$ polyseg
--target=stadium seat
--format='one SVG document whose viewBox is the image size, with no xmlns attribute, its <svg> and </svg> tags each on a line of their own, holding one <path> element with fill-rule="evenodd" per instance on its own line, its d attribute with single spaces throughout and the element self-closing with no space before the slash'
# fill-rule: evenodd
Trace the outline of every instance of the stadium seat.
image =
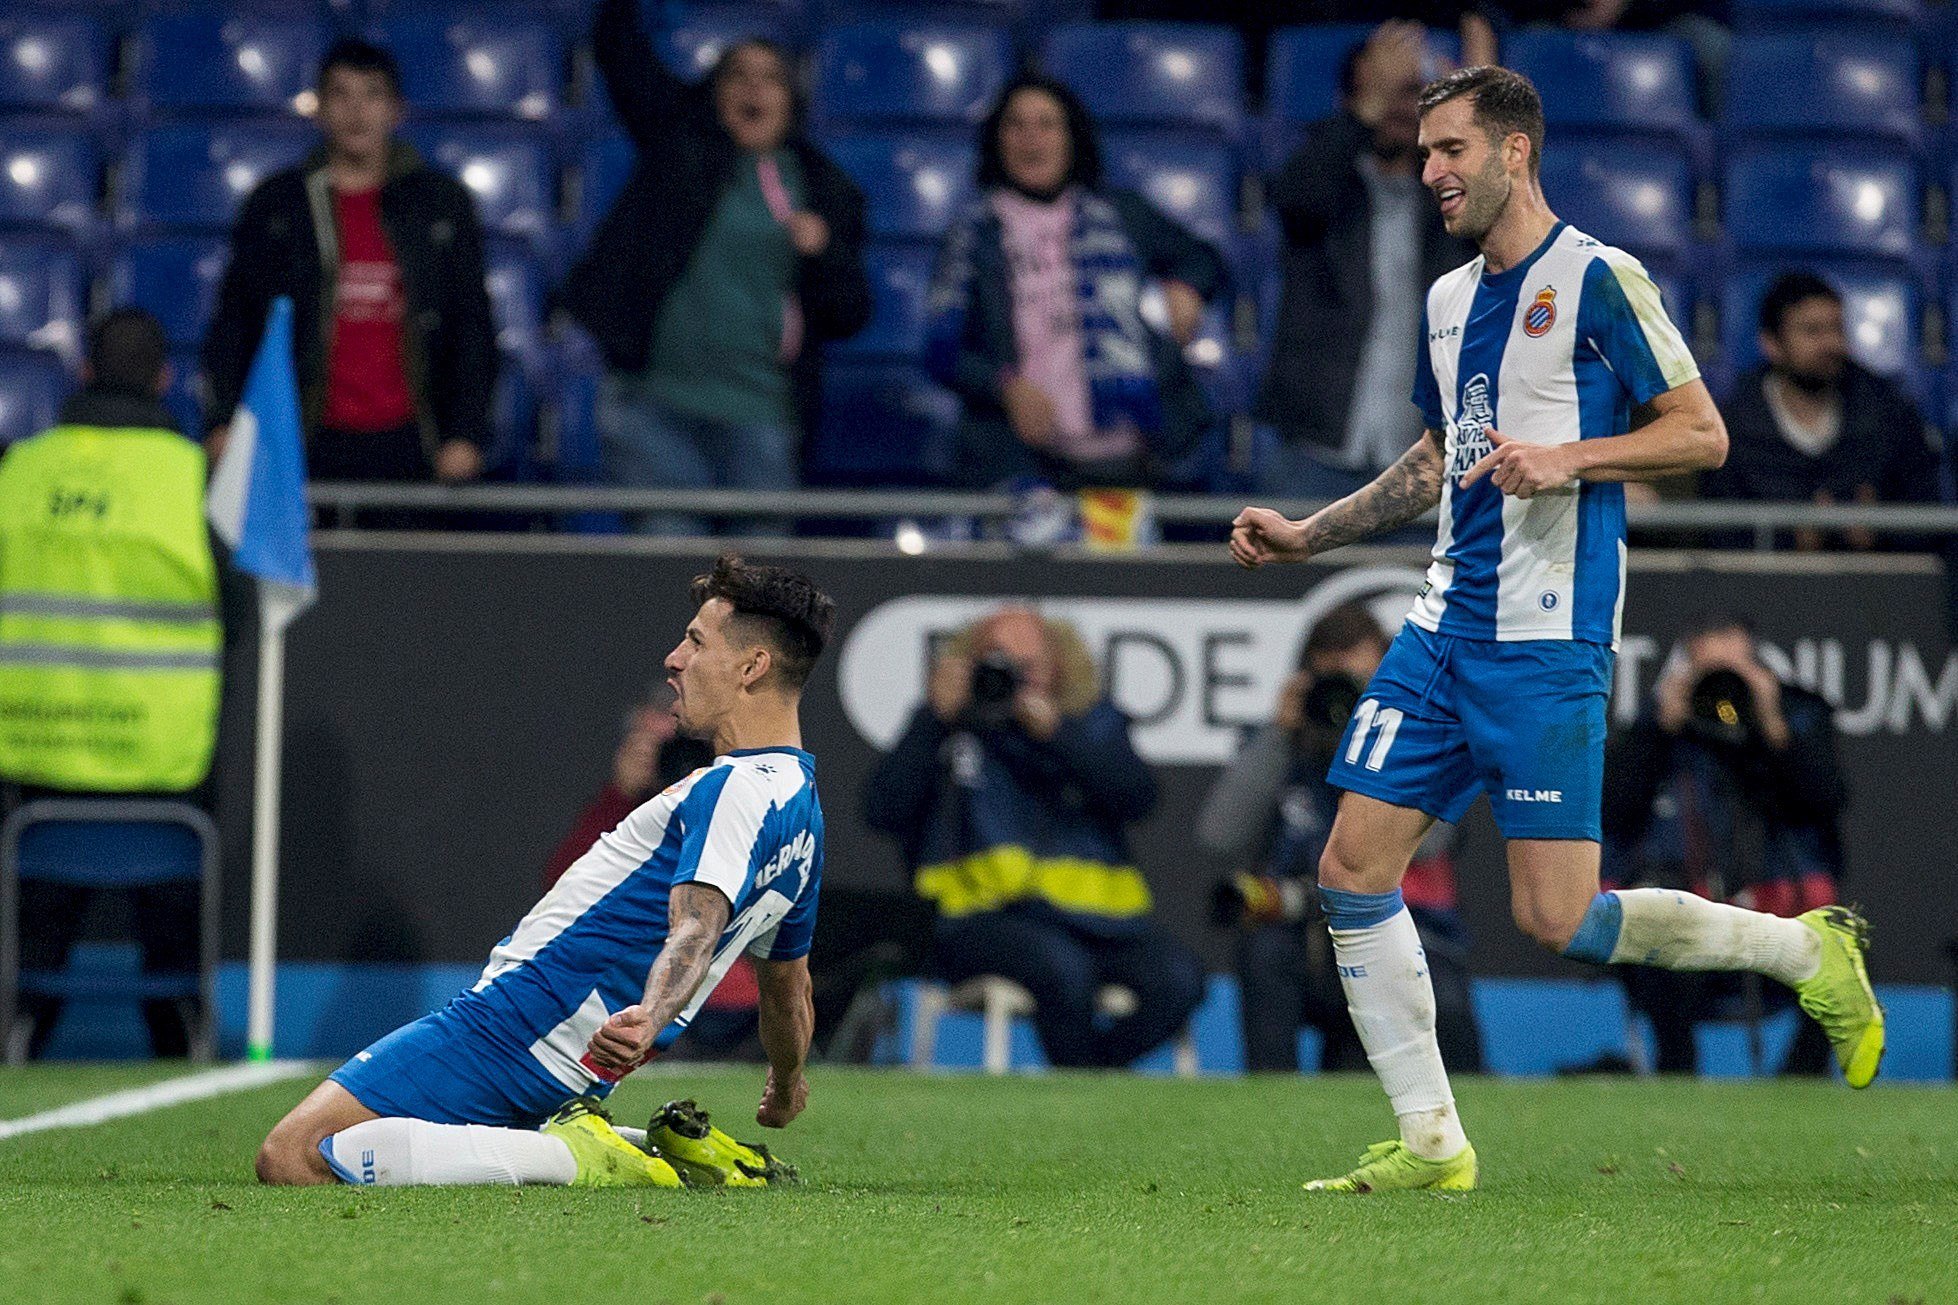
<svg viewBox="0 0 1958 1305">
<path fill-rule="evenodd" d="M 669 11 L 656 39 L 656 47 L 670 70 L 691 81 L 706 75 L 727 47 L 744 39 L 765 38 L 789 48 L 794 45 L 795 25 L 786 7 L 775 5 L 732 4 L 694 4 Z"/>
<path fill-rule="evenodd" d="M 1234 151 L 1224 144 L 1179 134 L 1138 131 L 1110 131 L 1103 136 L 1102 149 L 1107 182 L 1112 186 L 1139 191 L 1163 211 L 1201 237 L 1219 243 L 1228 242 L 1238 228 L 1239 171 Z"/>
<path fill-rule="evenodd" d="M 631 140 L 623 135 L 607 134 L 588 141 L 579 151 L 574 172 L 575 224 L 587 237 L 602 219 L 628 180 L 636 161 L 636 150 Z"/>
<path fill-rule="evenodd" d="M 1048 35 L 1040 61 L 1047 72 L 1074 89 L 1096 120 L 1105 124 L 1196 126 L 1235 134 L 1241 121 L 1244 92 L 1242 37 L 1229 27 L 1179 23 L 1108 22 L 1067 25 Z"/>
<path fill-rule="evenodd" d="M 1840 145 L 1765 144 L 1744 146 L 1730 156 L 1725 172 L 1724 201 L 1726 233 L 1742 251 L 1774 250 L 1904 258 L 1912 253 L 1919 199 L 1917 169 L 1907 156 L 1891 151 Z"/>
<path fill-rule="evenodd" d="M 1562 126 L 1646 132 L 1688 132 L 1698 124 L 1692 50 L 1683 40 L 1667 36 L 1617 33 L 1579 33 L 1527 27 L 1509 36 L 1503 47 L 1504 64 L 1530 77 L 1541 90 L 1546 121 L 1553 129 Z"/>
<path fill-rule="evenodd" d="M 824 401 L 818 424 L 804 448 L 804 476 L 814 485 L 926 485 L 942 480 L 945 443 L 958 414 L 958 401 L 950 392 L 930 381 L 916 365 L 855 363 L 840 360 L 825 370 Z"/>
<path fill-rule="evenodd" d="M 1817 28 L 1854 26 L 1864 28 L 1881 27 L 1899 31 L 1912 31 L 1924 22 L 1924 10 L 1918 0 L 1734 0 L 1732 7 L 1733 22 L 1749 37 L 1759 32 L 1788 30 L 1792 25 Z"/>
<path fill-rule="evenodd" d="M 1749 261 L 1726 276 L 1721 295 L 1721 340 L 1724 356 L 1737 374 L 1762 360 L 1758 342 L 1759 304 L 1769 285 L 1781 273 L 1801 266 L 1820 274 L 1843 294 L 1845 322 L 1852 357 L 1875 372 L 1905 379 L 1914 390 L 1922 360 L 1920 345 L 1921 295 L 1917 278 L 1907 267 L 1879 262 L 1804 262 L 1792 261 Z"/>
<path fill-rule="evenodd" d="M 1691 240 L 1695 193 L 1688 159 L 1680 150 L 1654 142 L 1605 138 L 1594 149 L 1570 146 L 1546 152 L 1542 166 L 1542 185 L 1557 214 L 1596 239 L 1641 254 L 1681 255 Z"/>
<path fill-rule="evenodd" d="M 94 221 L 101 173 L 101 163 L 92 137 L 71 125 L 56 126 L 42 122 L 0 122 L 0 224 L 82 229 Z"/>
<path fill-rule="evenodd" d="M 47 351 L 24 349 L 0 349 L 0 447 L 53 426 L 62 401 L 76 388 L 73 380 L 58 358 Z"/>
<path fill-rule="evenodd" d="M 1013 70 L 1012 53 L 1006 33 L 981 27 L 919 24 L 887 20 L 835 26 L 825 33 L 817 51 L 813 114 L 819 123 L 915 121 L 977 123 Z"/>
<path fill-rule="evenodd" d="M 415 109 L 425 113 L 546 119 L 559 107 L 566 70 L 565 46 L 556 27 L 547 21 L 523 17 L 520 12 L 442 8 L 433 12 L 409 10 L 391 16 L 379 26 L 378 35 L 400 61 L 406 98 Z"/>
<path fill-rule="evenodd" d="M 87 113 L 100 107 L 108 95 L 111 70 L 109 37 L 102 22 L 90 15 L 47 12 L 22 12 L 0 16 L 0 110 Z"/>
<path fill-rule="evenodd" d="M 326 26 L 314 16 L 201 8 L 148 16 L 138 30 L 131 83 L 133 93 L 142 102 L 159 109 L 310 113 L 316 107 L 314 89 L 318 68 L 327 44 Z"/>
<path fill-rule="evenodd" d="M 87 316 L 86 285 L 82 260 L 77 250 L 63 238 L 49 235 L 25 234 L 0 237 L 0 344 L 50 350 L 72 366 L 79 361 L 83 328 Z"/>
<path fill-rule="evenodd" d="M 1736 41 L 1727 72 L 1724 131 L 1748 137 L 1789 133 L 1876 137 L 1915 145 L 1922 135 L 1921 68 L 1917 45 L 1909 36 L 1877 33 L 1760 34 Z"/>
<path fill-rule="evenodd" d="M 918 360 L 923 356 L 927 297 L 935 254 L 932 249 L 913 245 L 892 245 L 872 243 L 865 248 L 865 264 L 873 295 L 874 306 L 871 321 L 859 334 L 830 346 L 837 357 Z"/>
<path fill-rule="evenodd" d="M 825 149 L 866 193 L 868 230 L 873 237 L 908 239 L 936 239 L 973 195 L 975 151 L 969 130 L 903 131 L 851 135 L 823 141 Z"/>
<path fill-rule="evenodd" d="M 474 194 L 481 223 L 486 231 L 538 240 L 552 233 L 555 219 L 555 183 L 548 140 L 535 129 L 511 124 L 462 124 L 421 122 L 412 125 L 406 135 L 434 164 L 462 181 Z"/>
<path fill-rule="evenodd" d="M 1338 23 L 1282 28 L 1272 34 L 1267 50 L 1266 105 L 1271 118 L 1283 123 L 1309 123 L 1337 113 L 1341 99 L 1340 72 L 1347 55 L 1370 36 L 1374 25 L 1363 23 Z M 1443 61 L 1452 64 L 1460 60 L 1460 39 L 1452 32 L 1431 29 L 1426 38 L 1435 60 L 1427 71 L 1439 73 Z"/>
<path fill-rule="evenodd" d="M 266 176 L 297 163 L 315 143 L 318 135 L 308 124 L 270 121 L 210 122 L 184 121 L 149 127 L 132 142 L 123 167 L 119 215 L 125 225 L 218 229 L 226 228 L 247 195 Z"/>
<path fill-rule="evenodd" d="M 486 284 L 496 328 L 498 346 L 503 352 L 522 360 L 527 367 L 540 364 L 544 345 L 545 276 L 536 259 L 525 248 L 502 241 L 491 242 L 486 254 Z"/>
<path fill-rule="evenodd" d="M 201 341 L 215 306 L 217 291 L 229 258 L 228 242 L 216 236 L 162 236 L 136 240 L 121 252 L 110 269 L 109 283 L 112 300 L 117 306 L 132 305 L 146 309 L 158 318 L 173 344 L 193 345 Z"/>
</svg>

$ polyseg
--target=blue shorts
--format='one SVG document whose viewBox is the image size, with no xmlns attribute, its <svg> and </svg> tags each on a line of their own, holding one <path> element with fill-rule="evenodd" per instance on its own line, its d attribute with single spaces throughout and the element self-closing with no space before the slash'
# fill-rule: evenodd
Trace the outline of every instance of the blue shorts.
<svg viewBox="0 0 1958 1305">
<path fill-rule="evenodd" d="M 534 1129 L 577 1094 L 547 1073 L 527 1052 L 508 1050 L 444 1010 L 432 1013 L 381 1038 L 328 1076 L 381 1117 L 402 1117 L 447 1124 L 477 1124 Z M 600 1081 L 589 1094 L 608 1095 L 611 1086 Z"/>
<path fill-rule="evenodd" d="M 1433 633 L 1410 622 L 1403 627 L 1361 698 L 1327 776 L 1333 786 L 1453 822 L 1460 819 L 1479 792 L 1488 792 L 1497 825 L 1506 838 L 1600 840 L 1603 759 L 1614 656 L 1606 645 L 1567 640 L 1483 641 Z"/>
</svg>

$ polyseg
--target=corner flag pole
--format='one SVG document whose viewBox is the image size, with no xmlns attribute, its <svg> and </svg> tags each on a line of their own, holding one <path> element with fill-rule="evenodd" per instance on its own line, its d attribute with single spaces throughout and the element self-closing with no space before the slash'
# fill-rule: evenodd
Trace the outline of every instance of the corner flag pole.
<svg viewBox="0 0 1958 1305">
<path fill-rule="evenodd" d="M 273 1047 L 285 629 L 316 598 L 317 582 L 310 546 L 298 388 L 292 350 L 292 301 L 283 295 L 275 300 L 207 494 L 207 511 L 214 533 L 230 548 L 232 565 L 256 578 L 260 621 L 256 722 L 247 1055 L 251 1061 L 270 1061 Z"/>
</svg>

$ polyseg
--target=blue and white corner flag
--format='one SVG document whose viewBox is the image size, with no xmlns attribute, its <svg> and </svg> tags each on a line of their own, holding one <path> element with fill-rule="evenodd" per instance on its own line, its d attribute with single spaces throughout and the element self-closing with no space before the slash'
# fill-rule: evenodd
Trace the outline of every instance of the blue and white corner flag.
<svg viewBox="0 0 1958 1305">
<path fill-rule="evenodd" d="M 299 394 L 293 355 L 291 298 L 280 296 L 274 301 L 239 404 L 230 423 L 228 441 L 210 480 L 206 513 L 215 532 L 231 550 L 235 566 L 258 579 L 263 619 L 274 628 L 281 629 L 315 601 L 317 583 L 310 542 Z"/>
</svg>

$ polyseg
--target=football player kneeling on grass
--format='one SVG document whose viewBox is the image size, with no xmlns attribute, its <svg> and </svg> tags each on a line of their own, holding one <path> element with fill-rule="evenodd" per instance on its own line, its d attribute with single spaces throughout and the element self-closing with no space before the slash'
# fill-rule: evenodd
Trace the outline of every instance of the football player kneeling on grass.
<svg viewBox="0 0 1958 1305">
<path fill-rule="evenodd" d="M 822 871 L 823 825 L 810 755 L 800 748 L 798 699 L 833 624 L 833 602 L 800 573 L 729 558 L 693 584 L 696 613 L 666 663 L 682 731 L 713 741 L 718 759 L 642 805 L 582 856 L 494 951 L 480 980 L 443 1009 L 382 1039 L 332 1074 L 273 1129 L 256 1157 L 264 1183 L 405 1185 L 549 1183 L 583 1186 L 759 1185 L 794 1174 L 761 1149 L 733 1142 L 688 1101 L 664 1107 L 646 1132 L 613 1128 L 600 1103 L 617 1082 L 675 1040 L 740 955 L 755 957 L 760 989 L 760 1030 L 770 1069 L 756 1118 L 764 1127 L 786 1127 L 806 1105 L 805 1064 L 814 1021 L 807 964 Z"/>
</svg>

